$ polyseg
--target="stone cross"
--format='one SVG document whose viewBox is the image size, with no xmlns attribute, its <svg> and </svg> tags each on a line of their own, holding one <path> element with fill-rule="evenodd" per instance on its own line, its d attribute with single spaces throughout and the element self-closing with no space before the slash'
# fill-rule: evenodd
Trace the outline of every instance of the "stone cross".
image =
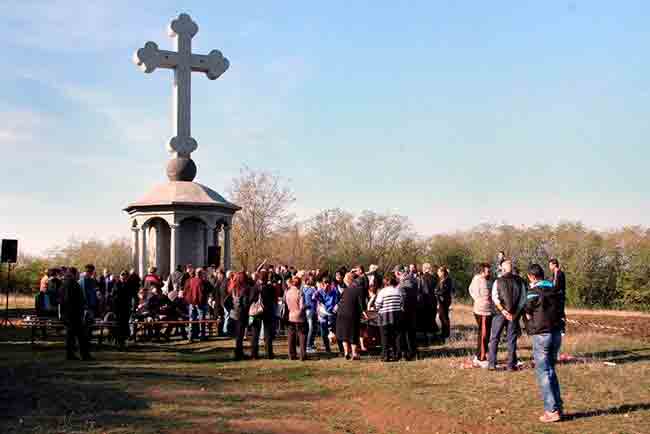
<svg viewBox="0 0 650 434">
<path fill-rule="evenodd" d="M 213 50 L 207 55 L 199 55 L 191 52 L 192 39 L 198 31 L 198 25 L 186 14 L 181 14 L 171 22 L 168 29 L 170 37 L 174 38 L 176 51 L 159 50 L 157 43 L 149 41 L 134 54 L 134 61 L 145 73 L 151 73 L 157 68 L 174 69 L 173 92 L 173 119 L 174 137 L 171 138 L 167 147 L 174 157 L 188 159 L 198 146 L 196 141 L 191 135 L 191 75 L 192 71 L 205 73 L 209 79 L 214 80 L 220 77 L 229 67 L 229 62 L 219 50 Z"/>
</svg>

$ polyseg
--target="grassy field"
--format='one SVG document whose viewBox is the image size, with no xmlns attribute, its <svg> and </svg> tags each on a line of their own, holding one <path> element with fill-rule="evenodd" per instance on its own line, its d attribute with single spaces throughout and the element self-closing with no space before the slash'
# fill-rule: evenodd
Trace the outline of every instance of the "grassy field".
<svg viewBox="0 0 650 434">
<path fill-rule="evenodd" d="M 458 307 L 453 313 L 454 337 L 447 345 L 421 348 L 421 361 L 383 364 L 374 357 L 366 357 L 360 362 L 350 362 L 337 358 L 294 362 L 286 360 L 285 340 L 280 340 L 276 347 L 280 360 L 231 362 L 232 342 L 224 339 L 194 344 L 177 343 L 139 345 L 124 354 L 107 347 L 95 352 L 96 361 L 88 364 L 65 362 L 62 341 L 39 343 L 32 349 L 24 332 L 0 328 L 0 432 L 7 433 L 298 433 L 581 433 L 650 433 L 650 343 L 630 338 L 597 334 L 587 330 L 569 332 L 562 351 L 586 359 L 559 367 L 559 375 L 569 421 L 549 426 L 536 422 L 542 408 L 532 369 L 511 373 L 459 368 L 474 349 L 475 334 L 470 313 Z M 524 336 L 520 341 L 520 358 L 530 360 L 531 341 Z"/>
</svg>

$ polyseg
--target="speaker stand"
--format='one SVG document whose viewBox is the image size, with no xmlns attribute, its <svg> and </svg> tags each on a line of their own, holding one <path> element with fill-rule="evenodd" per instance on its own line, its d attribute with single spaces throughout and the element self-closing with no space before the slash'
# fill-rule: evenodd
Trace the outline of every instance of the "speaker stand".
<svg viewBox="0 0 650 434">
<path fill-rule="evenodd" d="M 11 272 L 12 268 L 10 263 L 7 263 L 7 284 L 5 290 L 6 294 L 5 305 L 5 317 L 0 322 L 0 326 L 5 327 L 10 327 L 15 328 L 14 324 L 13 324 L 9 318 L 9 297 L 11 277 Z"/>
</svg>

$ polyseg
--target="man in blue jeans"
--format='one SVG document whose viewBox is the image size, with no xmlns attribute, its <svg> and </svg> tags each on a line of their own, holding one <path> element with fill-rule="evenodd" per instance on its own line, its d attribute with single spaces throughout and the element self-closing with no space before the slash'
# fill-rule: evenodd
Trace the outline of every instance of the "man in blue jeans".
<svg viewBox="0 0 650 434">
<path fill-rule="evenodd" d="M 556 362 L 562 339 L 563 313 L 563 295 L 558 288 L 544 278 L 544 272 L 541 266 L 533 263 L 528 270 L 528 278 L 530 286 L 525 307 L 525 316 L 527 333 L 532 336 L 533 344 L 533 354 L 537 379 L 544 400 L 544 413 L 540 418 L 541 422 L 547 423 L 560 421 L 562 417 L 563 405 L 560 393 L 560 388 L 555 369 Z"/>
<path fill-rule="evenodd" d="M 303 303 L 305 311 L 307 327 L 308 331 L 307 336 L 307 353 L 316 353 L 315 344 L 315 339 L 317 332 L 317 327 L 318 321 L 316 308 L 318 303 L 314 300 L 317 290 L 315 286 L 315 279 L 311 276 L 307 276 L 305 279 L 305 284 L 302 289 Z"/>
<path fill-rule="evenodd" d="M 512 264 L 511 260 L 504 260 L 501 265 L 503 273 L 493 284 L 492 295 L 492 300 L 495 307 L 495 314 L 492 320 L 488 359 L 488 369 L 492 370 L 496 369 L 498 347 L 503 330 L 506 329 L 508 354 L 507 363 L 507 371 L 514 371 L 518 370 L 517 347 L 517 341 L 521 333 L 519 319 L 526 301 L 526 290 L 523 280 L 512 273 Z"/>
<path fill-rule="evenodd" d="M 336 327 L 336 317 L 340 295 L 338 289 L 331 285 L 329 277 L 324 276 L 318 284 L 318 291 L 314 294 L 313 299 L 317 307 L 319 323 L 320 323 L 320 331 L 325 350 L 328 353 L 332 352 L 329 340 L 329 333 L 334 331 Z M 340 352 L 342 352 L 342 343 L 339 342 Z"/>
</svg>

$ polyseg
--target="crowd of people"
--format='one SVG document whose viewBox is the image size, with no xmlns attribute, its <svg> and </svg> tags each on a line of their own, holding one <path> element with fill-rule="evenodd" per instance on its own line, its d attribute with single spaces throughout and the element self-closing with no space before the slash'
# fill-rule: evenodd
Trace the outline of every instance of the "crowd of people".
<svg viewBox="0 0 650 434">
<path fill-rule="evenodd" d="M 424 263 L 420 271 L 415 264 L 397 267 L 382 274 L 376 265 L 370 265 L 368 272 L 360 265 L 336 270 L 333 276 L 322 270 L 300 270 L 285 265 L 277 266 L 264 263 L 253 273 L 226 271 L 215 268 L 179 267 L 163 280 L 154 267 L 142 278 L 133 270 L 121 272 L 116 278 L 106 269 L 98 278 L 93 265 L 87 265 L 81 274 L 74 268 L 49 269 L 41 281 L 35 304 L 39 315 L 60 315 L 66 325 L 66 347 L 68 359 L 76 359 L 77 341 L 82 360 L 90 360 L 88 326 L 95 318 L 114 321 L 117 325 L 114 332 L 119 348 L 125 350 L 127 340 L 135 334 L 134 324 L 143 323 L 144 339 L 169 340 L 175 335 L 190 341 L 206 340 L 210 332 L 235 339 L 235 360 L 260 358 L 260 341 L 263 341 L 265 358 L 274 359 L 274 337 L 286 333 L 289 359 L 305 361 L 315 353 L 337 353 L 348 360 L 360 360 L 362 353 L 380 345 L 383 362 L 415 360 L 418 356 L 418 331 L 428 343 L 444 343 L 451 335 L 450 308 L 454 294 L 454 284 L 446 267 Z M 536 264 L 529 266 L 525 279 L 501 251 L 496 264 L 482 263 L 469 288 L 478 329 L 476 354 L 472 363 L 477 367 L 496 370 L 498 345 L 505 330 L 508 350 L 507 370 L 518 370 L 517 340 L 521 334 L 521 320 L 533 341 L 533 352 L 539 383 L 543 393 L 545 410 L 542 421 L 551 422 L 561 419 L 562 405 L 557 378 L 554 368 L 564 329 L 565 278 L 557 260 L 551 260 L 552 281 L 545 280 L 543 268 Z M 250 355 L 244 354 L 244 342 L 250 340 Z"/>
</svg>

